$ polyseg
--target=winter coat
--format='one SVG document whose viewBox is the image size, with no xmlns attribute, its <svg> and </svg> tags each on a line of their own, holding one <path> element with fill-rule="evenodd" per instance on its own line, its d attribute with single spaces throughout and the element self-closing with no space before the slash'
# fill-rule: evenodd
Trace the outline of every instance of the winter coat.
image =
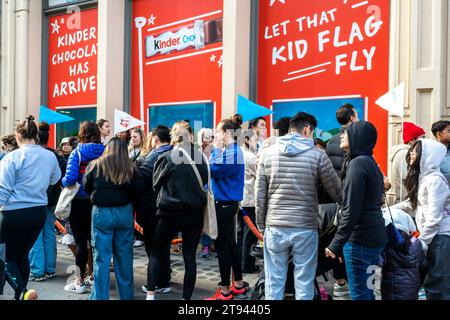
<svg viewBox="0 0 450 320">
<path fill-rule="evenodd" d="M 105 177 L 102 175 L 97 176 L 98 169 L 97 166 L 93 166 L 86 173 L 83 178 L 83 186 L 86 193 L 90 195 L 91 202 L 96 206 L 109 208 L 116 207 L 122 207 L 131 204 L 135 205 L 142 195 L 144 190 L 144 186 L 142 178 L 138 170 L 134 175 L 130 183 L 126 183 L 121 185 L 115 184 L 111 181 L 106 181 Z"/>
<path fill-rule="evenodd" d="M 406 198 L 406 194 L 407 192 L 403 184 L 402 192 L 401 189 L 402 183 L 405 181 L 408 173 L 408 164 L 406 158 L 410 148 L 411 147 L 407 145 L 403 144 L 401 145 L 393 146 L 390 157 L 391 167 L 391 177 L 390 181 L 395 195 L 394 204 L 404 201 Z"/>
<path fill-rule="evenodd" d="M 262 232 L 266 227 L 288 227 L 317 229 L 318 203 L 318 186 L 321 181 L 326 190 L 336 202 L 341 202 L 342 198 L 341 182 L 334 169 L 330 160 L 324 151 L 315 148 L 313 139 L 306 138 L 294 132 L 278 139 L 276 143 L 261 153 L 258 167 L 256 183 L 256 220 L 258 227 Z"/>
<path fill-rule="evenodd" d="M 174 146 L 166 145 L 154 150 L 148 155 L 143 159 L 142 163 L 139 167 L 139 169 L 143 179 L 145 192 L 140 201 L 139 205 L 137 209 L 137 215 L 139 219 L 144 218 L 149 218 L 152 220 L 155 218 L 157 210 L 156 202 L 158 193 L 154 191 L 153 186 L 153 177 L 155 165 L 159 157 L 163 154 L 172 150 Z"/>
<path fill-rule="evenodd" d="M 50 185 L 48 189 L 47 190 L 48 203 L 48 207 L 52 207 L 56 206 L 59 199 L 62 190 L 61 185 L 62 178 L 56 185 Z M 61 171 L 62 175 L 64 175 L 66 171 L 67 163 L 66 159 L 61 156 L 54 151 L 53 149 L 47 148 L 45 149 L 51 152 L 55 155 L 58 162 L 59 167 Z"/>
<path fill-rule="evenodd" d="M 329 249 L 337 255 L 341 254 L 343 247 L 348 241 L 373 248 L 381 248 L 385 246 L 387 242 L 387 237 L 384 220 L 381 209 L 384 190 L 384 177 L 372 155 L 377 141 L 377 132 L 374 126 L 367 122 L 363 121 L 361 122 L 353 123 L 347 130 L 349 138 L 350 148 L 349 160 L 343 182 L 344 188 L 344 198 L 342 208 L 342 212 L 340 215 L 338 229 Z"/>
<path fill-rule="evenodd" d="M 339 177 L 341 172 L 343 163 L 344 161 L 345 153 L 340 147 L 340 139 L 345 129 L 341 128 L 339 133 L 335 135 L 328 141 L 326 149 L 326 153 L 330 159 L 332 163 L 333 167 L 338 175 Z"/>
<path fill-rule="evenodd" d="M 450 185 L 450 146 L 447 150 L 447 154 L 440 166 L 441 171 L 444 176 L 445 176 L 447 180 L 449 185 Z"/>
<path fill-rule="evenodd" d="M 103 153 L 105 148 L 102 143 L 97 144 L 93 143 L 87 144 L 79 144 L 75 150 L 73 150 L 69 157 L 65 176 L 63 177 L 62 182 L 63 187 L 71 186 L 77 183 L 81 185 L 80 189 L 76 197 L 79 198 L 88 199 L 89 195 L 85 191 L 83 185 L 83 177 L 85 173 L 87 165 L 92 161 L 98 159 Z M 79 157 L 79 153 L 81 156 L 81 162 Z"/>
<path fill-rule="evenodd" d="M 158 215 L 182 215 L 201 210 L 206 204 L 206 195 L 204 187 L 207 183 L 208 179 L 208 168 L 203 156 L 192 144 L 189 144 L 178 147 L 184 149 L 191 155 L 191 159 L 195 161 L 198 170 L 202 179 L 203 187 L 199 184 L 198 179 L 190 163 L 184 154 L 176 148 L 169 152 L 165 153 L 159 157 L 155 165 L 153 183 L 154 190 L 158 193 L 157 199 Z"/>
<path fill-rule="evenodd" d="M 418 300 L 418 294 L 421 287 L 421 275 L 426 269 L 426 259 L 420 241 L 416 238 L 408 236 L 406 233 L 402 232 L 403 237 L 407 240 L 407 248 L 400 248 L 387 245 L 383 254 L 384 262 L 382 269 L 381 294 L 383 300 Z"/>
<path fill-rule="evenodd" d="M 257 167 L 257 156 L 253 153 L 247 150 L 244 150 L 245 171 L 244 194 L 244 198 L 240 205 L 243 207 L 255 207 L 255 186 Z"/>
<path fill-rule="evenodd" d="M 227 202 L 238 202 L 243 200 L 244 189 L 245 171 L 244 155 L 240 147 L 235 143 L 228 146 L 223 150 L 217 149 L 217 148 L 213 150 L 210 160 L 211 168 L 212 190 L 216 201 Z"/>
<path fill-rule="evenodd" d="M 422 153 L 420 165 L 419 190 L 418 193 L 418 205 L 415 217 L 423 248 L 425 252 L 437 234 L 450 236 L 450 190 L 447 180 L 440 171 L 440 166 L 447 153 L 446 147 L 436 141 L 429 139 L 421 139 L 422 143 Z M 407 212 L 411 214 L 413 212 L 410 201 L 408 200 L 393 207 Z"/>
</svg>

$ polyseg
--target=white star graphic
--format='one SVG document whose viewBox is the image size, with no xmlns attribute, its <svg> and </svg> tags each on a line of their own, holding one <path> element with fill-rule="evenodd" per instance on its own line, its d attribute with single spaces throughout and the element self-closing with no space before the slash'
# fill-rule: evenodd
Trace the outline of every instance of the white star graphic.
<svg viewBox="0 0 450 320">
<path fill-rule="evenodd" d="M 213 54 L 210 59 L 210 62 L 215 62 L 216 60 L 216 56 Z"/>
<path fill-rule="evenodd" d="M 59 25 L 57 20 L 53 23 L 51 23 L 52 29 L 53 27 L 52 32 L 53 35 L 56 31 L 57 34 L 59 34 L 60 25 Z"/>
<path fill-rule="evenodd" d="M 220 59 L 217 63 L 218 63 L 218 67 L 221 68 L 222 68 L 223 64 L 223 54 L 222 56 L 221 54 Z"/>
<path fill-rule="evenodd" d="M 279 1 L 284 4 L 285 4 L 285 1 L 287 0 L 270 0 L 270 7 L 271 7 L 276 3 L 274 2 Z"/>
<path fill-rule="evenodd" d="M 155 17 L 152 13 L 150 17 L 148 20 L 148 25 L 155 25 L 155 20 L 158 18 L 156 17 Z"/>
</svg>

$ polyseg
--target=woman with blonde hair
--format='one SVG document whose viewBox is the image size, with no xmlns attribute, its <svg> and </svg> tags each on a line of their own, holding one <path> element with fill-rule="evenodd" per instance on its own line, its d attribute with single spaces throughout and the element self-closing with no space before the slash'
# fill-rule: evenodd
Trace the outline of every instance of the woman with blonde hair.
<svg viewBox="0 0 450 320">
<path fill-rule="evenodd" d="M 93 204 L 92 217 L 92 231 L 93 237 L 92 242 L 94 250 L 94 276 L 95 280 L 91 300 L 109 300 L 110 261 L 112 255 L 114 260 L 115 275 L 121 300 L 132 300 L 134 296 L 133 281 L 133 238 L 134 224 L 132 203 L 136 203 L 143 189 L 137 168 L 128 156 L 126 143 L 117 138 L 113 138 L 108 143 L 102 156 L 90 164 L 84 177 L 83 182 L 85 190 L 89 195 Z"/>
<path fill-rule="evenodd" d="M 159 193 L 157 200 L 157 212 L 158 220 L 151 253 L 149 268 L 150 278 L 147 293 L 147 300 L 154 300 L 156 287 L 160 271 L 162 261 L 167 258 L 167 246 L 178 233 L 182 232 L 183 242 L 183 256 L 185 264 L 185 272 L 183 288 L 183 299 L 190 300 L 194 290 L 197 275 L 196 254 L 203 226 L 203 209 L 207 201 L 204 187 L 208 180 L 208 168 L 205 157 L 193 145 L 193 130 L 186 121 L 176 122 L 172 129 L 171 138 L 174 149 L 161 155 L 155 165 L 153 184 L 155 191 Z"/>
<path fill-rule="evenodd" d="M 129 156 L 131 160 L 135 163 L 136 161 L 139 157 L 146 144 L 146 135 L 144 131 L 140 128 L 136 128 L 131 131 L 131 138 L 129 148 Z"/>
</svg>

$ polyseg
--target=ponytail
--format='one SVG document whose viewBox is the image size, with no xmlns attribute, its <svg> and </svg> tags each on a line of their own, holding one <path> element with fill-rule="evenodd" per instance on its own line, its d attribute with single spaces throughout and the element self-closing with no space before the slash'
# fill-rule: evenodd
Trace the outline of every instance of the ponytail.
<svg viewBox="0 0 450 320">
<path fill-rule="evenodd" d="M 36 123 L 34 122 L 35 118 L 31 115 L 26 118 L 26 119 L 22 121 L 17 125 L 16 132 L 21 135 L 22 138 L 26 140 L 34 140 L 37 144 L 38 138 L 38 129 Z"/>
</svg>

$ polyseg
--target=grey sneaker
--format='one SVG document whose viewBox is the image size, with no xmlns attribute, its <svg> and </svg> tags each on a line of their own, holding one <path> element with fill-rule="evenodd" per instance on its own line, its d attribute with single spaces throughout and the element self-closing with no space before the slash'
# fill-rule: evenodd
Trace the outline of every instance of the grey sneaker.
<svg viewBox="0 0 450 320">
<path fill-rule="evenodd" d="M 347 283 L 344 285 L 343 286 L 336 283 L 335 282 L 334 287 L 333 296 L 336 297 L 342 297 L 350 295 L 350 290 Z"/>
</svg>

